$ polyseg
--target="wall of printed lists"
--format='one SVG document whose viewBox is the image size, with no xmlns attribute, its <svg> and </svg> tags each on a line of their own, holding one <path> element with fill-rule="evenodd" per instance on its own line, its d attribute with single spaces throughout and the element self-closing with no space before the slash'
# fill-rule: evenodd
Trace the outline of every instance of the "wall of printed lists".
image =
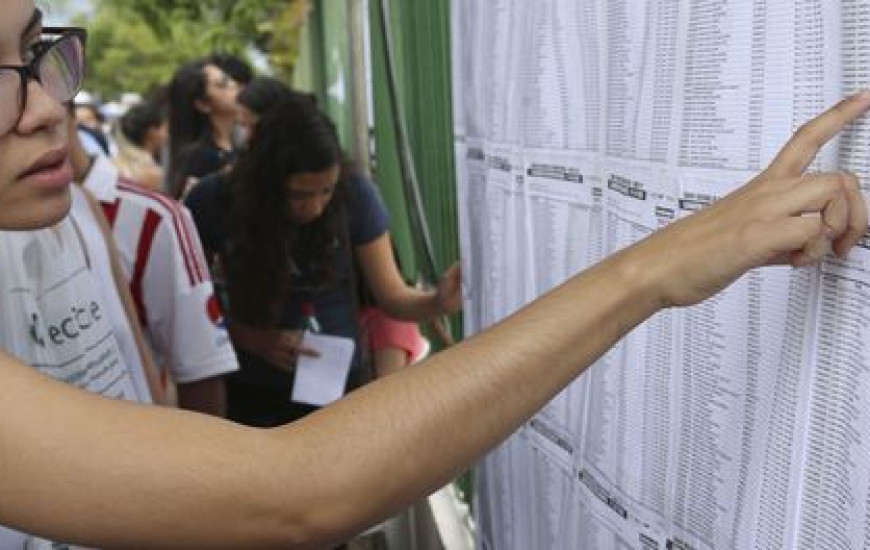
<svg viewBox="0 0 870 550">
<path fill-rule="evenodd" d="M 487 327 L 591 263 L 718 199 L 765 167 L 797 127 L 845 95 L 870 85 L 870 0 L 455 0 L 453 7 L 454 88 L 462 248 L 468 292 L 465 314 L 470 333 Z M 870 242 L 869 237 L 844 261 L 832 259 L 815 269 L 770 268 L 751 272 L 723 294 L 697 307 L 663 312 L 636 329 L 481 464 L 477 472 L 479 548 L 493 550 L 708 548 L 869 548 L 870 536 Z M 870 120 L 862 120 L 819 155 L 812 169 L 846 168 L 870 183 Z"/>
</svg>

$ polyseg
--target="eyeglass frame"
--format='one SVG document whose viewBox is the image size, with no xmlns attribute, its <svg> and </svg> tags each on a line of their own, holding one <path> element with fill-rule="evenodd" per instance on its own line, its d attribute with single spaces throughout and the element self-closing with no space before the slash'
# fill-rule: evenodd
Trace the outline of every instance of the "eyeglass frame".
<svg viewBox="0 0 870 550">
<path fill-rule="evenodd" d="M 87 29 L 80 27 L 45 27 L 40 30 L 40 35 L 59 35 L 47 45 L 36 52 L 33 59 L 27 63 L 20 65 L 0 65 L 0 70 L 12 70 L 18 73 L 21 93 L 21 97 L 18 116 L 13 124 L 4 133 L 18 126 L 27 108 L 28 84 L 32 80 L 43 86 L 43 84 L 38 73 L 37 68 L 46 53 L 52 49 L 59 42 L 71 36 L 75 36 L 80 40 L 82 48 L 82 80 L 79 84 L 76 93 L 80 91 L 84 81 L 85 71 L 84 53 L 86 48 L 87 38 Z"/>
</svg>

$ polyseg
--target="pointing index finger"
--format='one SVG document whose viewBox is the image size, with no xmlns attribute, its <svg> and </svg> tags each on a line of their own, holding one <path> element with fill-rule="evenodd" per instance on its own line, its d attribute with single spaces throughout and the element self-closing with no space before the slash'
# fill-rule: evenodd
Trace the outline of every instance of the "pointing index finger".
<svg viewBox="0 0 870 550">
<path fill-rule="evenodd" d="M 864 113 L 870 106 L 870 92 L 863 90 L 841 101 L 831 108 L 803 125 L 786 144 L 777 155 L 767 170 L 768 175 L 781 177 L 798 176 L 808 167 L 822 147 L 848 124 Z"/>
</svg>

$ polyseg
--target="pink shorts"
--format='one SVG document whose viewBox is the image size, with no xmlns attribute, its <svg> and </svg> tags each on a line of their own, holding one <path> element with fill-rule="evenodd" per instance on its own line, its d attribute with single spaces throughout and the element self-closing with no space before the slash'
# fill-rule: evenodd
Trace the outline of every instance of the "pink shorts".
<svg viewBox="0 0 870 550">
<path fill-rule="evenodd" d="M 422 359 L 428 351 L 429 345 L 425 338 L 421 335 L 417 323 L 398 320 L 388 316 L 378 307 L 367 307 L 360 313 L 360 321 L 372 352 L 390 348 L 404 349 L 407 353 L 411 363 Z"/>
</svg>

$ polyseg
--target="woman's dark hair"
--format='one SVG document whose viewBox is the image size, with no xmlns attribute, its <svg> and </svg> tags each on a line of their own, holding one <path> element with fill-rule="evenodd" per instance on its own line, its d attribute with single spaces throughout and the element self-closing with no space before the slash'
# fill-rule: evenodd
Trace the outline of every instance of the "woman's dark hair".
<svg viewBox="0 0 870 550">
<path fill-rule="evenodd" d="M 124 136 L 133 144 L 140 147 L 143 147 L 148 131 L 153 128 L 159 127 L 165 119 L 165 114 L 162 108 L 158 103 L 151 101 L 145 101 L 130 108 L 119 120 L 119 127 Z"/>
<path fill-rule="evenodd" d="M 202 59 L 185 64 L 176 71 L 168 87 L 167 98 L 169 106 L 169 140 L 168 179 L 170 195 L 179 196 L 186 182 L 184 171 L 187 156 L 194 147 L 211 136 L 212 129 L 209 117 L 197 108 L 196 101 L 206 99 L 207 82 L 204 69 L 208 62 Z"/>
<path fill-rule="evenodd" d="M 253 80 L 253 72 L 249 64 L 242 58 L 236 55 L 226 52 L 214 52 L 207 58 L 208 62 L 217 66 L 226 74 L 235 81 L 241 85 L 246 85 Z"/>
<path fill-rule="evenodd" d="M 280 80 L 276 78 L 265 76 L 253 78 L 250 82 L 246 84 L 237 97 L 237 103 L 246 107 L 259 116 L 265 115 L 267 111 L 276 105 L 282 102 L 293 98 L 299 92 L 294 92 L 290 87 Z"/>
<path fill-rule="evenodd" d="M 297 225 L 289 218 L 286 191 L 287 179 L 296 174 L 321 172 L 342 163 L 342 155 L 334 125 L 307 94 L 292 92 L 290 97 L 268 110 L 259 122 L 246 151 L 241 154 L 230 174 L 232 193 L 231 237 L 229 257 L 224 260 L 228 274 L 231 316 L 256 327 L 277 322 L 282 307 L 292 292 L 302 290 L 290 288 L 294 264 L 312 276 L 306 283 L 319 288 L 335 283 L 334 255 L 337 244 L 346 245 L 345 180 L 346 170 L 342 169 L 333 198 L 318 219 L 304 225 Z"/>
</svg>

